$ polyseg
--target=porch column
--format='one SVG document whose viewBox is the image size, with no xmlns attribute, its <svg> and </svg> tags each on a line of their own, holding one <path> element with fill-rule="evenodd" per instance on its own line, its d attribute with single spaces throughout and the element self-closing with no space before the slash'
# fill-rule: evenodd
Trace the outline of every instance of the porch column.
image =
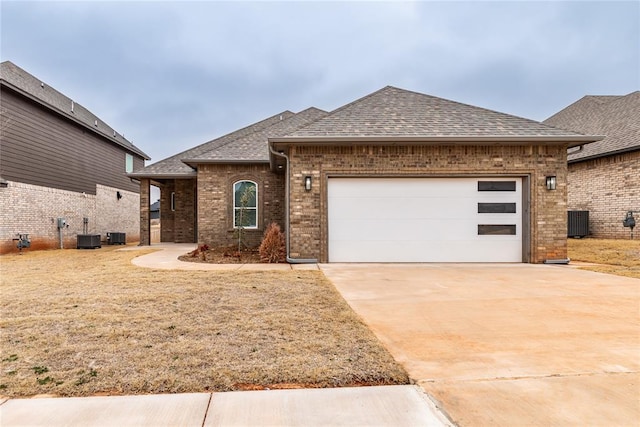
<svg viewBox="0 0 640 427">
<path fill-rule="evenodd" d="M 147 246 L 151 244 L 150 231 L 150 179 L 140 179 L 140 239 L 139 246 Z"/>
</svg>

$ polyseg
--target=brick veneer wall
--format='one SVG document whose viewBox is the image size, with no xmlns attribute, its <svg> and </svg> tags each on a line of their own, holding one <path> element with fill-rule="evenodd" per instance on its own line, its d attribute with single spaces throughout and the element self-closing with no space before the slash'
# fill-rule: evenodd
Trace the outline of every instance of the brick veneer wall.
<svg viewBox="0 0 640 427">
<path fill-rule="evenodd" d="M 256 247 L 260 244 L 265 228 L 272 222 L 276 222 L 284 229 L 284 175 L 271 172 L 269 164 L 239 165 L 228 165 L 204 164 L 198 166 L 198 200 L 197 204 L 198 218 L 198 243 L 217 247 L 235 244 L 233 225 L 233 183 L 242 180 L 250 180 L 256 182 L 258 186 L 258 229 L 253 230 L 245 229 L 244 241 L 247 246 Z"/>
<path fill-rule="evenodd" d="M 574 163 L 570 163 L 568 169 L 568 210 L 589 210 L 589 230 L 592 237 L 619 239 L 629 239 L 631 230 L 622 226 L 622 221 L 627 211 L 632 210 L 638 224 L 640 217 L 640 150 L 631 152 Z M 640 225 L 635 230 L 640 229 Z"/>
<path fill-rule="evenodd" d="M 126 232 L 127 243 L 137 241 L 139 237 L 139 194 L 100 185 L 96 185 L 96 195 L 87 194 L 15 182 L 10 181 L 7 188 L 0 188 L 0 253 L 17 252 L 15 242 L 11 241 L 19 233 L 29 233 L 32 244 L 30 250 L 41 249 L 54 249 L 60 247 L 57 217 L 65 218 L 69 226 L 62 230 L 63 244 L 64 248 L 76 248 L 77 242 L 76 236 L 83 233 L 83 218 L 88 218 L 88 233 L 93 234 L 100 234 L 103 241 L 106 240 L 106 232 Z M 117 200 L 116 191 L 120 191 L 122 198 Z"/>
<path fill-rule="evenodd" d="M 530 176 L 529 187 L 531 200 L 530 215 L 530 261 L 536 263 L 549 259 L 567 259 L 566 177 L 567 173 L 566 145 L 550 146 L 389 146 L 366 145 L 362 146 L 293 146 L 290 150 L 290 255 L 294 258 L 317 258 L 322 262 L 327 262 L 327 224 L 326 181 L 330 175 L 351 176 L 450 176 L 509 175 Z M 546 190 L 545 177 L 549 175 L 557 176 L 557 191 Z M 312 176 L 314 184 L 311 192 L 305 192 L 303 185 L 304 176 Z"/>
</svg>

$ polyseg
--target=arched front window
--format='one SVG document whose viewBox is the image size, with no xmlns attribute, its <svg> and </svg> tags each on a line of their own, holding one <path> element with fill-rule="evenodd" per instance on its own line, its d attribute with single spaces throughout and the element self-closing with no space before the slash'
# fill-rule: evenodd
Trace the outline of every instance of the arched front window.
<svg viewBox="0 0 640 427">
<path fill-rule="evenodd" d="M 245 180 L 234 183 L 233 190 L 234 190 L 233 195 L 234 217 L 233 224 L 234 228 L 257 228 L 258 218 L 258 191 L 257 184 L 252 181 Z"/>
</svg>

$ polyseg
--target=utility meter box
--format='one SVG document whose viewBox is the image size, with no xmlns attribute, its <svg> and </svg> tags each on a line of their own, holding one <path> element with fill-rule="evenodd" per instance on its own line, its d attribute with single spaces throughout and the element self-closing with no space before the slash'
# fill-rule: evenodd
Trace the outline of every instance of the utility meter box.
<svg viewBox="0 0 640 427">
<path fill-rule="evenodd" d="M 60 229 L 65 228 L 67 224 L 66 222 L 66 218 L 57 218 L 57 227 Z"/>
</svg>

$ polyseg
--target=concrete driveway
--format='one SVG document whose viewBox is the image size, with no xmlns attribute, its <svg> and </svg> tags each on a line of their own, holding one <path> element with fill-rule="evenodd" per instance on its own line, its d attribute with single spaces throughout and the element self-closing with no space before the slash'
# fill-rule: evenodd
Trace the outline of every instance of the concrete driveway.
<svg viewBox="0 0 640 427">
<path fill-rule="evenodd" d="M 571 267 L 517 264 L 502 265 L 470 264 L 327 264 L 320 267 L 349 303 L 363 318 L 415 381 L 434 399 L 455 423 L 461 426 L 503 426 L 558 425 L 639 426 L 640 419 L 640 280 L 578 270 Z"/>
</svg>

